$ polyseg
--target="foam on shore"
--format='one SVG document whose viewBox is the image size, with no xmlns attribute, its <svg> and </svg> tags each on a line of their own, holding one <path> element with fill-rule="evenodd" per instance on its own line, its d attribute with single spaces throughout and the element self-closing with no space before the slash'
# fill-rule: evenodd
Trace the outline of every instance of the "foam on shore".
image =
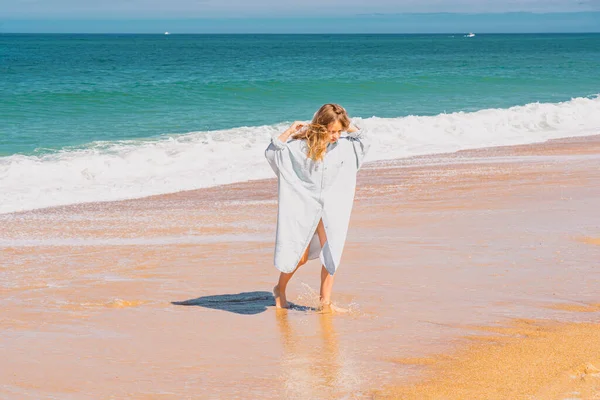
<svg viewBox="0 0 600 400">
<path fill-rule="evenodd" d="M 37 156 L 14 155 L 0 158 L 0 213 L 5 213 L 61 205 L 100 201 L 120 200 L 272 177 L 272 172 L 264 160 L 263 153 L 270 137 L 286 128 L 288 124 L 282 123 L 268 126 L 242 127 L 219 131 L 195 132 L 179 135 L 166 135 L 158 139 L 133 141 L 97 142 L 78 148 L 66 148 L 54 153 Z M 357 118 L 357 122 L 370 132 L 373 138 L 373 146 L 367 161 L 382 160 L 493 146 L 533 143 L 555 138 L 582 136 L 594 134 L 600 124 L 600 97 L 574 99 L 560 103 L 535 103 L 504 109 L 487 109 L 469 113 L 462 112 L 432 116 L 410 116 L 398 118 Z"/>
</svg>

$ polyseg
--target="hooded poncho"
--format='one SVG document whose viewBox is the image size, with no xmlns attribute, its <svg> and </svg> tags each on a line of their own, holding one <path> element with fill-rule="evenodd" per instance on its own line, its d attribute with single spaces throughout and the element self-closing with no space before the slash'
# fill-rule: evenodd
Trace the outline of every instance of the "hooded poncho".
<svg viewBox="0 0 600 400">
<path fill-rule="evenodd" d="M 356 175 L 369 148 L 364 129 L 339 138 L 337 142 L 329 144 L 323 161 L 314 161 L 307 157 L 307 146 L 305 140 L 291 139 L 285 143 L 274 136 L 264 154 L 278 178 L 278 213 L 274 262 L 276 269 L 289 274 L 294 271 L 306 249 L 309 245 L 309 260 L 318 258 L 332 276 L 338 268 L 346 239 L 356 186 Z M 321 248 L 316 229 L 322 218 L 327 238 L 325 245 Z"/>
</svg>

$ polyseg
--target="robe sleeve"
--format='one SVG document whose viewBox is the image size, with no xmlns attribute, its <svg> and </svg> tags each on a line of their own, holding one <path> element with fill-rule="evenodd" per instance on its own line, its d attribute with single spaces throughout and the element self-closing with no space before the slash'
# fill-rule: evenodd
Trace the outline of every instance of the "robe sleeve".
<svg viewBox="0 0 600 400">
<path fill-rule="evenodd" d="M 364 159 L 366 155 L 369 150 L 371 144 L 370 137 L 369 133 L 363 128 L 358 127 L 358 131 L 350 133 L 349 131 L 346 136 L 350 139 L 353 146 L 356 157 L 357 165 L 357 171 L 363 165 Z"/>
<path fill-rule="evenodd" d="M 281 163 L 281 160 L 287 151 L 287 143 L 283 142 L 279 139 L 279 133 L 271 137 L 271 142 L 268 146 L 265 151 L 265 156 L 275 174 L 279 177 L 279 167 Z"/>
</svg>

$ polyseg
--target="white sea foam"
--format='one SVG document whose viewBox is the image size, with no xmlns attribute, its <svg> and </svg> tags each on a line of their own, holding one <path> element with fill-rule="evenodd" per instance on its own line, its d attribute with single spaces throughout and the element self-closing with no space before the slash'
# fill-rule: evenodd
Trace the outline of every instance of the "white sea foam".
<svg viewBox="0 0 600 400">
<path fill-rule="evenodd" d="M 271 126 L 243 127 L 213 132 L 195 132 L 148 141 L 97 142 L 85 148 L 69 149 L 42 156 L 28 156 L 16 155 L 0 158 L 0 213 L 4 213 L 58 205 L 134 198 L 249 180 L 274 177 L 262 154 L 271 136 L 285 129 L 286 123 Z M 591 98 L 577 98 L 561 103 L 535 103 L 504 109 L 488 109 L 470 113 L 461 112 L 434 116 L 410 116 L 399 118 L 364 118 L 357 121 L 372 134 L 373 146 L 366 161 L 372 161 L 500 145 L 511 145 L 540 142 L 553 138 L 580 136 L 600 133 L 600 96 Z"/>
</svg>

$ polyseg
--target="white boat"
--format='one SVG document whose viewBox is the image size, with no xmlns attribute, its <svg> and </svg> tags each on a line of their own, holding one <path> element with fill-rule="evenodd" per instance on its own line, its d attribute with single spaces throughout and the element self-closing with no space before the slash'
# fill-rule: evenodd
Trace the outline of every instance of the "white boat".
<svg viewBox="0 0 600 400">
<path fill-rule="evenodd" d="M 165 35 L 169 35 L 170 33 L 168 31 L 163 34 Z"/>
<path fill-rule="evenodd" d="M 477 36 L 473 33 L 470 33 L 464 36 L 465 37 L 473 37 Z"/>
</svg>

